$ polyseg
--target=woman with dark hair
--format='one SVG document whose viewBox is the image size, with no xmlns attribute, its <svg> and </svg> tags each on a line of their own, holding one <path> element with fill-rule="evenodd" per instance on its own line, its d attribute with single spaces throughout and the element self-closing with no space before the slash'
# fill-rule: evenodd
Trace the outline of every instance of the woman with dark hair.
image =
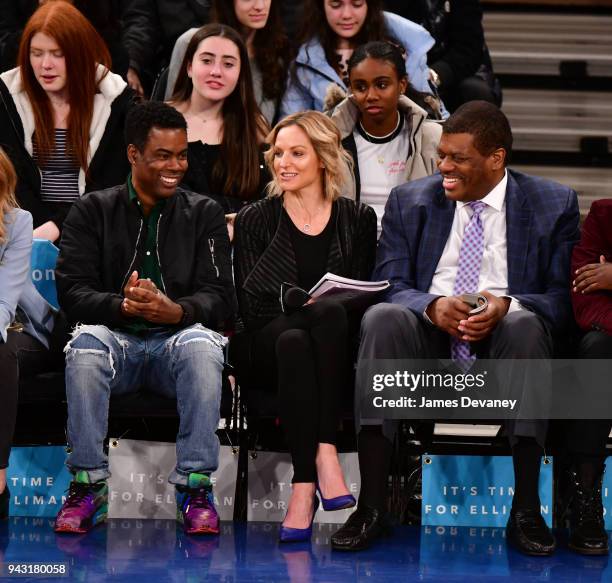
<svg viewBox="0 0 612 583">
<path fill-rule="evenodd" d="M 330 84 L 336 84 L 346 91 L 348 85 L 347 62 L 356 47 L 367 42 L 387 40 L 401 47 L 404 53 L 408 75 L 413 90 L 430 95 L 433 89 L 427 64 L 427 53 L 434 44 L 434 39 L 423 27 L 394 14 L 383 12 L 381 0 L 307 0 L 304 10 L 304 25 L 301 37 L 302 44 L 292 65 L 286 92 L 282 100 L 280 112 L 281 117 L 294 112 L 310 109 L 322 111 L 325 94 Z M 436 113 L 443 116 L 447 115 L 440 101 L 431 95 L 422 97 Z"/>
<path fill-rule="evenodd" d="M 32 16 L 24 29 L 19 50 L 18 67 L 0 75 L 0 143 L 15 166 L 19 177 L 16 194 L 19 205 L 33 214 L 34 236 L 54 241 L 58 240 L 63 221 L 73 201 L 88 191 L 109 187 L 124 181 L 129 169 L 125 153 L 123 130 L 125 115 L 134 98 L 133 92 L 119 76 L 110 72 L 110 58 L 103 40 L 85 17 L 68 2 L 57 1 L 44 4 Z"/>
<path fill-rule="evenodd" d="M 209 24 L 198 30 L 187 47 L 170 104 L 185 116 L 188 128 L 188 156 L 189 166 L 183 182 L 192 191 L 209 195 L 222 205 L 226 213 L 231 237 L 234 214 L 246 203 L 260 197 L 269 178 L 263 170 L 263 161 L 260 146 L 268 130 L 268 126 L 255 101 L 252 79 L 246 47 L 239 34 L 230 27 L 220 24 Z"/>
<path fill-rule="evenodd" d="M 355 199 L 371 206 L 377 214 L 379 235 L 381 228 L 381 220 L 389 194 L 394 187 L 409 181 L 431 175 L 436 171 L 437 149 L 442 129 L 439 123 L 428 119 L 425 111 L 405 95 L 408 79 L 403 56 L 396 46 L 383 41 L 359 46 L 348 61 L 349 95 L 334 85 L 328 93 L 325 105 L 341 134 L 344 148 L 352 154 L 354 165 L 355 187 Z"/>
<path fill-rule="evenodd" d="M 20 369 L 31 375 L 39 372 L 47 361 L 47 351 L 54 320 L 52 309 L 33 286 L 30 274 L 30 258 L 32 243 L 32 218 L 29 212 L 18 209 L 14 194 L 17 178 L 12 163 L 0 148 L 0 376 L 2 383 L 0 414 L 0 519 L 8 516 L 9 492 L 6 482 L 6 476 L 17 411 L 17 404 Z"/>
<path fill-rule="evenodd" d="M 210 19 L 211 23 L 224 24 L 239 32 L 246 45 L 250 63 L 256 100 L 261 111 L 269 123 L 273 123 L 276 117 L 280 100 L 284 92 L 286 72 L 289 61 L 289 45 L 280 16 L 280 0 L 212 0 Z M 180 64 L 183 58 L 188 43 L 197 29 L 190 29 L 178 39 L 172 54 L 169 70 L 166 99 L 173 94 Z"/>
<path fill-rule="evenodd" d="M 342 303 L 332 300 L 299 301 L 290 314 L 279 300 L 284 282 L 308 290 L 328 271 L 345 277 L 368 280 L 373 266 L 376 246 L 374 211 L 343 196 L 350 177 L 350 157 L 341 146 L 339 132 L 329 118 L 318 112 L 308 111 L 289 116 L 277 124 L 267 139 L 271 147 L 266 154 L 266 161 L 274 177 L 268 198 L 254 203 L 241 210 L 236 219 L 235 280 L 240 310 L 247 331 L 232 344 L 239 377 L 243 373 L 245 393 L 255 378 L 278 399 L 281 424 L 286 436 L 293 463 L 292 493 L 280 533 L 280 542 L 304 541 L 310 539 L 312 521 L 318 505 L 317 489 L 325 511 L 352 507 L 356 503 L 345 483 L 336 448 L 336 433 L 340 418 L 340 402 L 350 389 L 349 311 Z"/>
</svg>

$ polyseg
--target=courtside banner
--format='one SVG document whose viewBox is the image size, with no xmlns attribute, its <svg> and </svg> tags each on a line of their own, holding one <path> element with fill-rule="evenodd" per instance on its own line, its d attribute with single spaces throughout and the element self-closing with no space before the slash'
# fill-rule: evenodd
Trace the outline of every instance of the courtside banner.
<svg viewBox="0 0 612 583">
<path fill-rule="evenodd" d="M 31 447 L 12 447 L 9 466 L 7 470 L 7 481 L 11 495 L 9 512 L 11 516 L 55 517 L 66 497 L 71 475 L 65 465 L 66 453 L 64 446 L 35 446 Z"/>
<path fill-rule="evenodd" d="M 609 456 L 606 461 L 606 469 L 604 475 L 602 487 L 602 499 L 604 510 L 605 529 L 609 531 L 612 530 L 612 460 Z"/>
<path fill-rule="evenodd" d="M 119 439 L 109 439 L 109 465 L 112 476 L 109 481 L 109 518 L 176 519 L 176 506 L 174 485 L 168 483 L 168 477 L 176 465 L 176 452 L 174 443 Z M 221 520 L 232 520 L 233 516 L 238 465 L 238 455 L 227 445 L 220 448 L 218 469 L 211 475 L 215 505 Z"/>
<path fill-rule="evenodd" d="M 480 359 L 467 363 L 461 369 L 455 361 L 436 359 L 407 360 L 361 359 L 357 366 L 356 387 L 361 418 L 390 419 L 482 420 L 590 419 L 612 419 L 612 401 L 609 397 L 612 374 L 612 359 L 510 359 L 504 360 Z"/>
<path fill-rule="evenodd" d="M 422 469 L 422 525 L 443 526 L 505 527 L 509 517 L 514 491 L 514 474 L 511 456 L 466 456 L 444 455 L 424 455 Z M 552 489 L 553 463 L 551 458 L 543 458 L 540 471 L 539 493 L 541 502 L 541 512 L 549 527 L 552 527 L 553 502 Z"/>
<path fill-rule="evenodd" d="M 31 275 L 33 283 L 37 290 L 45 299 L 50 304 L 57 309 L 59 309 L 55 279 L 55 269 L 59 252 L 58 248 L 49 241 L 42 239 L 34 239 L 31 254 Z"/>
<path fill-rule="evenodd" d="M 289 453 L 267 452 L 256 452 L 256 457 L 249 458 L 248 473 L 248 502 L 247 521 L 282 522 L 286 513 L 288 501 L 291 493 L 291 482 L 293 471 Z M 339 457 L 345 480 L 350 492 L 357 498 L 360 484 L 358 459 L 356 453 L 340 453 Z M 320 506 L 315 517 L 315 523 L 344 523 L 356 508 L 352 508 L 333 512 L 324 512 Z"/>
</svg>

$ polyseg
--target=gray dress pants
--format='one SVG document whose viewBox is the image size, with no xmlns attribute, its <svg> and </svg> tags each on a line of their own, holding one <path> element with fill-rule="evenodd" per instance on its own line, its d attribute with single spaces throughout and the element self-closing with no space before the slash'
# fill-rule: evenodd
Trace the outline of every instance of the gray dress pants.
<svg viewBox="0 0 612 583">
<path fill-rule="evenodd" d="M 397 304 L 382 303 L 371 307 L 366 311 L 361 324 L 361 340 L 358 359 L 421 359 L 450 358 L 450 337 L 410 310 Z M 479 358 L 500 359 L 538 359 L 543 361 L 552 357 L 553 345 L 551 335 L 542 319 L 533 312 L 524 309 L 509 313 L 497 325 L 490 337 L 478 343 L 476 351 Z M 544 445 L 548 424 L 547 419 L 507 420 L 502 424 L 512 446 L 519 436 L 535 438 L 540 445 Z M 529 370 L 518 370 L 506 381 L 512 384 L 514 393 L 526 394 L 530 391 L 550 392 L 550 386 L 542 386 L 542 374 L 538 375 L 538 382 L 534 383 Z M 383 434 L 392 442 L 399 423 L 394 420 L 366 419 L 361 416 L 359 409 L 359 399 L 355 398 L 357 426 L 383 424 Z"/>
</svg>

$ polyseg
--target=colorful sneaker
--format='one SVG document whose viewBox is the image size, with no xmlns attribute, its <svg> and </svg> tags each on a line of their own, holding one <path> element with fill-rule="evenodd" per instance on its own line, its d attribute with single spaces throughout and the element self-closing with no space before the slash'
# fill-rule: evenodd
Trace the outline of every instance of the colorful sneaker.
<svg viewBox="0 0 612 583">
<path fill-rule="evenodd" d="M 107 517 L 108 503 L 108 487 L 106 481 L 91 483 L 87 472 L 82 470 L 76 473 L 74 479 L 71 483 L 68 497 L 57 515 L 54 526 L 54 532 L 86 533 L 97 524 L 105 521 Z"/>
<path fill-rule="evenodd" d="M 219 517 L 215 508 L 210 479 L 206 474 L 190 473 L 187 486 L 176 486 L 177 520 L 182 523 L 186 534 L 219 534 Z"/>
</svg>

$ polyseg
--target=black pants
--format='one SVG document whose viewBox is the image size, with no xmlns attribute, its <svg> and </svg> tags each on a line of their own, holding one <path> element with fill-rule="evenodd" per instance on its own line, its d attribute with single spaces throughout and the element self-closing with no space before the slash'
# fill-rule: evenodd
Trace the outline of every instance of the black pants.
<svg viewBox="0 0 612 583">
<path fill-rule="evenodd" d="M 304 307 L 290 315 L 280 315 L 254 334 L 251 346 L 251 361 L 258 383 L 264 383 L 273 390 L 278 389 L 281 423 L 286 435 L 294 467 L 293 482 L 313 482 L 317 479 L 315 459 L 319 443 L 335 444 L 339 417 L 339 400 L 346 387 L 349 369 L 347 329 L 348 319 L 344 308 L 340 303 L 323 301 Z"/>
<path fill-rule="evenodd" d="M 592 420 L 577 419 L 563 423 L 563 434 L 566 440 L 565 445 L 567 453 L 574 458 L 581 457 L 605 457 L 607 440 L 612 428 L 612 420 L 604 420 L 600 419 Z M 596 331 L 590 331 L 582 338 L 579 350 L 580 357 L 586 359 L 612 359 L 612 337 L 602 332 Z"/>
<path fill-rule="evenodd" d="M 14 433 L 17 410 L 19 380 L 21 371 L 22 376 L 31 376 L 45 369 L 48 359 L 47 349 L 38 341 L 24 332 L 8 331 L 7 343 L 0 342 L 0 385 L 1 389 L 0 406 L 0 469 L 7 468 L 11 446 Z"/>
</svg>

